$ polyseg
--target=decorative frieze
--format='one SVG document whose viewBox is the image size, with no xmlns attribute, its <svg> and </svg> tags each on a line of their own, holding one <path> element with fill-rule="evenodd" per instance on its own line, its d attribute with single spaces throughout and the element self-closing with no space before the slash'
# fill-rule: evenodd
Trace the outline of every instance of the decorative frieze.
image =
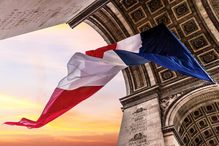
<svg viewBox="0 0 219 146">
<path fill-rule="evenodd" d="M 147 2 L 147 4 L 146 4 L 149 9 L 150 13 L 152 13 L 152 14 L 158 11 L 163 8 L 164 8 L 164 5 L 162 0 L 149 0 L 151 1 Z"/>
<path fill-rule="evenodd" d="M 192 34 L 198 31 L 199 29 L 200 31 L 200 29 L 195 19 L 193 18 L 191 19 L 190 19 L 185 22 L 181 24 L 181 27 L 185 36 L 191 35 Z"/>
<path fill-rule="evenodd" d="M 188 5 L 187 1 L 184 1 L 174 6 L 172 9 L 176 18 L 176 19 L 180 19 L 183 18 L 188 15 L 191 14 L 191 11 Z"/>
<path fill-rule="evenodd" d="M 163 112 L 165 112 L 165 111 L 169 106 L 172 102 L 181 96 L 182 96 L 183 92 L 175 94 L 174 95 L 165 97 L 161 99 L 160 100 L 160 107 Z"/>
</svg>

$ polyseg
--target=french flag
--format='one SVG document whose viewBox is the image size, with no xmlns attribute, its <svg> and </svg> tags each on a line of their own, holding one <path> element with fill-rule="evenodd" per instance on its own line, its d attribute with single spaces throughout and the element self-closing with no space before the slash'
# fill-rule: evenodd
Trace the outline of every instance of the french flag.
<svg viewBox="0 0 219 146">
<path fill-rule="evenodd" d="M 151 29 L 130 37 L 114 44 L 99 48 L 95 50 L 87 51 L 85 54 L 79 53 L 74 54 L 68 63 L 67 67 L 68 69 L 68 75 L 61 80 L 51 96 L 51 97 L 38 120 L 34 121 L 24 118 L 23 118 L 18 122 L 7 122 L 4 124 L 21 126 L 25 126 L 29 128 L 38 128 L 43 126 L 66 112 L 76 105 L 94 94 L 110 81 L 117 73 L 128 66 L 144 64 L 151 61 L 171 70 L 176 71 L 182 74 L 213 82 L 214 82 L 188 50 L 168 29 L 163 23 Z"/>
</svg>

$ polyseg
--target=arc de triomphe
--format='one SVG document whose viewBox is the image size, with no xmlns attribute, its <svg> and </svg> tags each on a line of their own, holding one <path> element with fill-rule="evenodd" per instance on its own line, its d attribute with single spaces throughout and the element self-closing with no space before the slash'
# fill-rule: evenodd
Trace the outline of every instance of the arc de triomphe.
<svg viewBox="0 0 219 146">
<path fill-rule="evenodd" d="M 34 0 L 27 2 L 27 0 L 14 1 L 8 0 L 3 0 L 1 3 L 0 23 L 1 39 L 54 25 L 65 22 L 69 24 L 72 28 L 83 21 L 87 23 L 100 33 L 107 43 L 113 43 L 162 23 L 166 24 L 190 50 L 193 54 L 205 68 L 210 75 L 218 82 L 219 80 L 219 0 L 95 0 L 64 0 L 60 1 L 56 0 Z M 125 69 L 123 73 L 126 83 L 127 95 L 119 100 L 122 104 L 123 116 L 119 138 L 118 146 L 160 146 L 199 145 L 214 145 L 219 144 L 219 87 L 200 80 L 182 75 L 152 63 L 148 63 L 144 65 L 135 66 Z"/>
</svg>

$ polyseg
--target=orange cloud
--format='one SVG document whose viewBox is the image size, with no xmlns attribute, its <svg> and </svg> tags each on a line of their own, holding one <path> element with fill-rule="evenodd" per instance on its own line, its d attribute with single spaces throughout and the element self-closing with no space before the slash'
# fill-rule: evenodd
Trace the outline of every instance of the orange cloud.
<svg viewBox="0 0 219 146">
<path fill-rule="evenodd" d="M 0 145 L 5 146 L 50 146 L 115 146 L 117 141 L 117 134 L 113 133 L 110 134 L 94 135 L 74 136 L 70 136 L 62 135 L 57 136 L 39 135 L 35 136 L 31 135 L 26 135 L 12 136 L 8 137 L 6 136 L 0 137 Z"/>
</svg>

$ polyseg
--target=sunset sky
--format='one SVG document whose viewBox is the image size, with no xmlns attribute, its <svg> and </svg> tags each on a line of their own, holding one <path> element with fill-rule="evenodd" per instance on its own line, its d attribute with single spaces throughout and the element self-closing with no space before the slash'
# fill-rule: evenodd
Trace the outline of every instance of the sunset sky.
<svg viewBox="0 0 219 146">
<path fill-rule="evenodd" d="M 0 123 L 8 121 L 17 121 L 24 117 L 36 120 L 41 113 L 53 90 L 57 85 L 59 80 L 66 75 L 67 71 L 66 65 L 71 56 L 76 52 L 84 52 L 85 50 L 94 49 L 106 45 L 106 43 L 98 33 L 85 23 L 83 23 L 72 30 L 68 25 L 64 24 L 18 36 L 0 41 L 0 101 Z M 65 114 L 49 124 L 39 129 L 29 129 L 22 127 L 11 126 L 0 124 L 0 141 L 0 146 L 49 146 L 47 145 L 56 146 L 114 146 L 116 145 L 122 114 L 120 107 L 119 98 L 125 96 L 125 86 L 121 72 L 114 79 L 95 95 L 80 104 Z"/>
</svg>

